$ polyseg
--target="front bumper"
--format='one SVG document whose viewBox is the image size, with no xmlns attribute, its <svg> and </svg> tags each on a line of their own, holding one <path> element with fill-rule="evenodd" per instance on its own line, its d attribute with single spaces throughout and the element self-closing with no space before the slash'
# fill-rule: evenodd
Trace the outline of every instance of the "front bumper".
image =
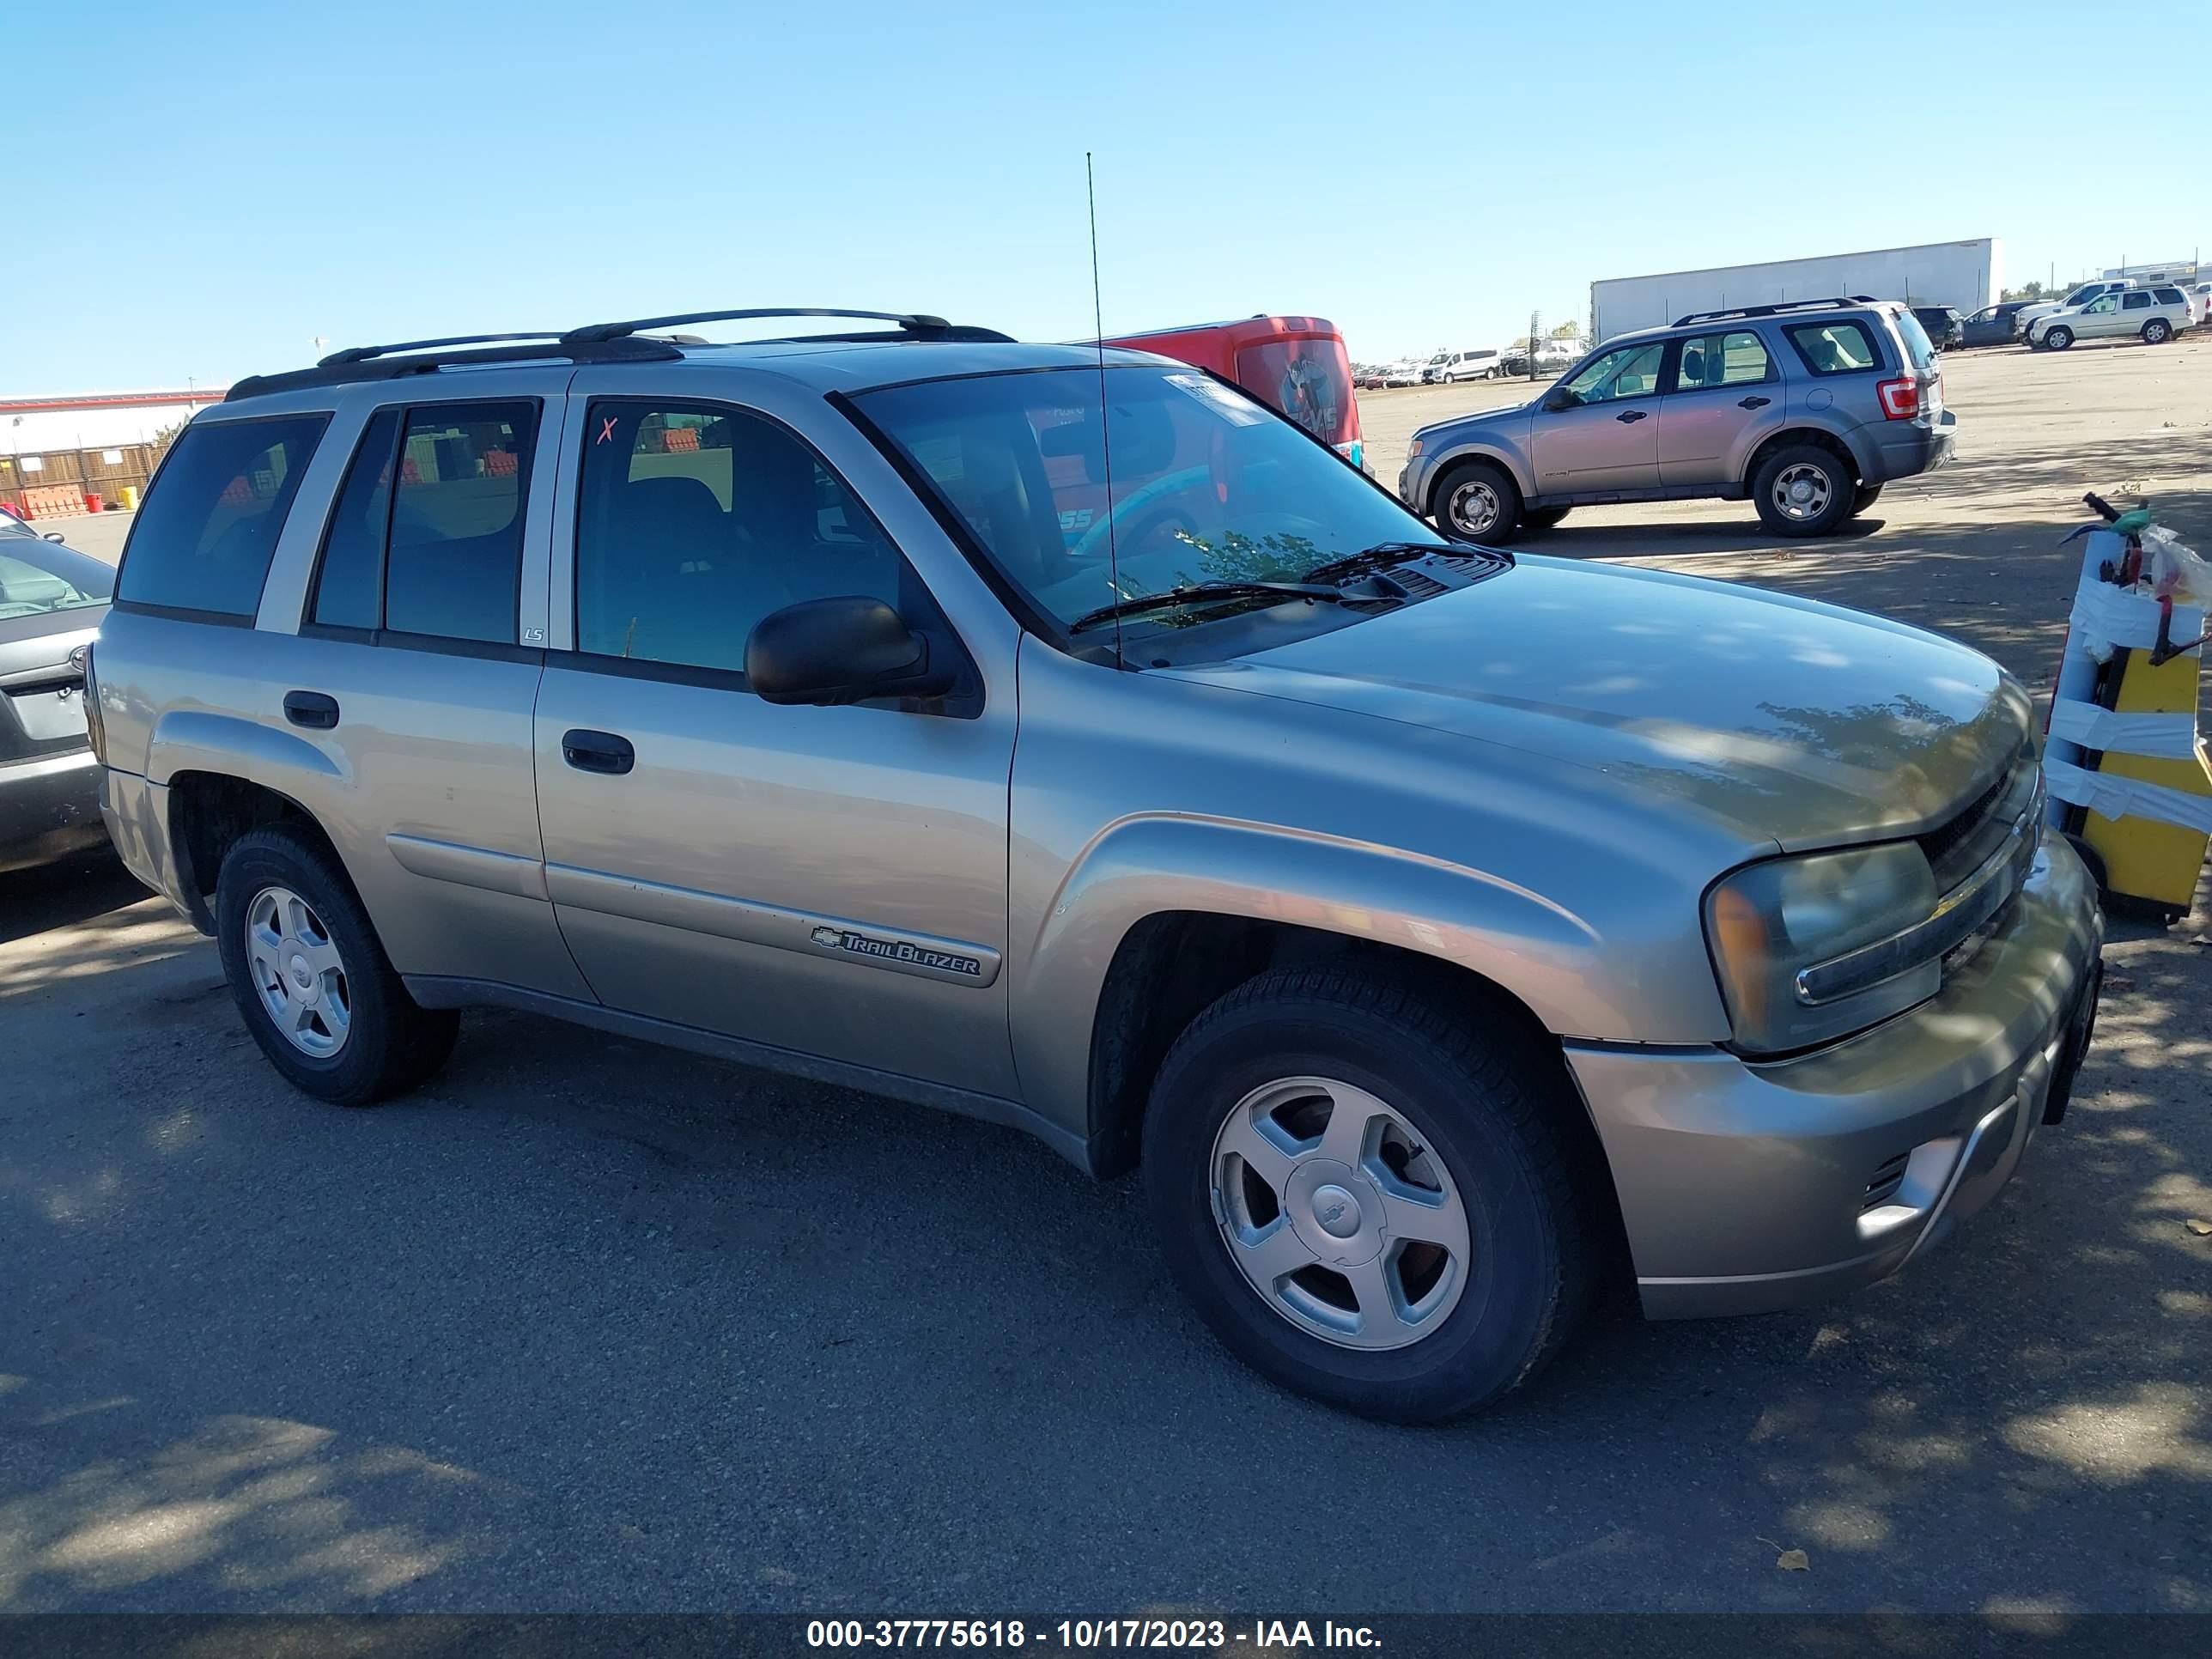
<svg viewBox="0 0 2212 1659">
<path fill-rule="evenodd" d="M 88 749 L 0 764 L 0 872 L 28 867 L 99 843 L 103 837 L 99 800 L 99 763 Z"/>
<path fill-rule="evenodd" d="M 2068 1088 L 2093 1015 L 2104 925 L 2091 879 L 2071 848 L 2054 836 L 2039 849 L 2030 877 L 1998 930 L 1929 1002 L 1854 1039 L 1792 1060 L 1754 1064 L 1721 1050 L 1643 1050 L 1569 1043 L 1566 1054 L 1607 1153 L 1646 1314 L 1656 1319 L 1763 1312 L 1815 1302 L 1888 1276 L 1989 1202 L 2011 1176 L 2057 1089 Z"/>
</svg>

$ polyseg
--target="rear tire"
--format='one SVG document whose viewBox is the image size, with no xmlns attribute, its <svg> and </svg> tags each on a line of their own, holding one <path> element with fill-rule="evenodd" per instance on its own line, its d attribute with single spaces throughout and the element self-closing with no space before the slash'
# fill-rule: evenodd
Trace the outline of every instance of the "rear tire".
<svg viewBox="0 0 2212 1659">
<path fill-rule="evenodd" d="M 2157 345 L 2166 343 L 2172 335 L 2172 326 L 2164 319 L 2153 319 L 2143 325 L 2141 333 L 2142 341 L 2147 345 Z"/>
<path fill-rule="evenodd" d="M 2071 330 L 2064 327 L 2056 327 L 2047 330 L 2044 337 L 2044 343 L 2049 349 L 2063 350 L 2069 349 L 2074 342 L 2075 337 Z"/>
<path fill-rule="evenodd" d="M 218 942 L 227 978 L 246 1027 L 274 1067 L 302 1092 L 336 1104 L 363 1107 L 422 1084 L 441 1067 L 453 1051 L 459 1024 L 457 1012 L 424 1010 L 406 993 L 348 879 L 330 853 L 309 834 L 282 825 L 250 832 L 231 845 L 221 865 L 215 904 Z"/>
<path fill-rule="evenodd" d="M 1509 473 L 1496 463 L 1471 459 L 1453 465 L 1439 480 L 1433 493 L 1434 520 L 1445 535 L 1462 541 L 1498 543 L 1509 539 L 1518 526 L 1522 512 L 1520 491 Z"/>
<path fill-rule="evenodd" d="M 1878 484 L 1861 484 L 1853 494 L 1851 507 L 1851 516 L 1855 517 L 1863 514 L 1876 501 L 1882 493 L 1883 485 Z"/>
<path fill-rule="evenodd" d="M 1227 994 L 1199 1017 L 1173 1047 L 1155 1083 L 1142 1134 L 1146 1202 L 1172 1274 L 1224 1346 L 1277 1384 L 1359 1414 L 1407 1424 L 1444 1420 L 1488 1404 L 1534 1376 L 1566 1341 L 1596 1285 L 1599 1237 L 1589 1151 L 1571 1133 L 1581 1109 L 1552 1060 L 1511 1017 L 1484 1018 L 1433 996 L 1413 979 L 1339 963 L 1276 969 Z M 1347 1109 L 1358 1115 L 1338 1141 L 1331 1132 Z M 1421 1242 L 1457 1230 L 1448 1244 Z M 1340 1250 L 1344 1273 L 1324 1264 Z"/>
<path fill-rule="evenodd" d="M 1572 511 L 1570 507 L 1557 507 L 1540 509 L 1524 510 L 1520 522 L 1527 528 L 1538 531 L 1546 531 L 1556 527 Z"/>
<path fill-rule="evenodd" d="M 1793 538 L 1817 537 L 1831 533 L 1851 514 L 1857 485 L 1848 464 L 1829 449 L 1809 443 L 1787 446 L 1770 455 L 1754 474 L 1751 493 L 1761 521 L 1776 534 Z"/>
</svg>

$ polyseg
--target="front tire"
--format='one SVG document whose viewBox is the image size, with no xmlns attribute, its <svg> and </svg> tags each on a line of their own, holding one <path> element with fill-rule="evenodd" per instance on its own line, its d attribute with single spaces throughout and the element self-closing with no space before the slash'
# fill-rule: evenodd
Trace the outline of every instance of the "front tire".
<svg viewBox="0 0 2212 1659">
<path fill-rule="evenodd" d="M 1776 534 L 1793 538 L 1817 537 L 1832 532 L 1851 512 L 1857 483 L 1848 465 L 1830 450 L 1814 444 L 1798 444 L 1778 449 L 1760 465 L 1753 480 L 1752 495 L 1761 521 Z"/>
<path fill-rule="evenodd" d="M 273 1066 L 301 1091 L 331 1103 L 363 1107 L 426 1081 L 449 1057 L 459 1030 L 458 1012 L 422 1009 L 408 995 L 349 883 L 331 854 L 308 834 L 282 825 L 250 832 L 233 844 L 222 862 L 216 897 L 217 938 L 227 978 L 246 1025 Z"/>
<path fill-rule="evenodd" d="M 2069 349 L 2074 342 L 2075 337 L 2071 330 L 2064 327 L 2055 327 L 2047 331 L 2043 337 L 2045 345 L 2050 349 L 2063 350 Z"/>
<path fill-rule="evenodd" d="M 1521 495 L 1516 485 L 1504 468 L 1490 461 L 1474 460 L 1455 464 L 1438 481 L 1433 495 L 1435 523 L 1449 536 L 1468 542 L 1503 542 L 1512 536 L 1521 519 Z"/>
<path fill-rule="evenodd" d="M 2153 319 L 2143 325 L 2141 333 L 2142 341 L 2147 345 L 2156 345 L 2163 343 L 2171 338 L 2172 331 L 2170 324 L 2162 319 Z"/>
<path fill-rule="evenodd" d="M 1596 1282 L 1586 1154 L 1571 1133 L 1577 1107 L 1556 1067 L 1504 1009 L 1480 1021 L 1390 974 L 1326 964 L 1274 970 L 1227 994 L 1199 1017 L 1172 1048 L 1154 1086 L 1142 1136 L 1146 1201 L 1172 1273 L 1212 1329 L 1239 1358 L 1281 1386 L 1361 1414 L 1398 1422 L 1443 1421 L 1488 1404 L 1533 1376 L 1566 1341 Z"/>
</svg>

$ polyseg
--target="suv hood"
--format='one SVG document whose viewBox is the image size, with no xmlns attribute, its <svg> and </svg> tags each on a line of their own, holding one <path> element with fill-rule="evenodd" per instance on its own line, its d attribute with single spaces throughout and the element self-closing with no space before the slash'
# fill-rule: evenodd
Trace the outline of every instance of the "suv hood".
<svg viewBox="0 0 2212 1659">
<path fill-rule="evenodd" d="M 1525 421 L 1535 411 L 1539 399 L 1534 398 L 1522 404 L 1481 410 L 1431 423 L 1418 429 L 1413 435 L 1415 440 L 1425 440 L 1435 434 L 1446 432 L 1457 433 L 1474 428 L 1498 425 L 1517 418 Z M 1539 392 L 1549 390 L 1549 382 L 1543 382 L 1539 385 Z"/>
<path fill-rule="evenodd" d="M 1667 573 L 1522 556 L 1516 567 L 1475 586 L 1229 664 L 1177 672 L 1226 686 L 1481 740 L 1594 770 L 1618 786 L 1623 811 L 1676 811 L 1742 839 L 1800 850 L 1921 832 L 1960 811 L 2013 761 L 2029 738 L 2031 706 L 2025 691 L 1990 659 L 1972 649 L 1882 618 L 1770 592 Z"/>
</svg>

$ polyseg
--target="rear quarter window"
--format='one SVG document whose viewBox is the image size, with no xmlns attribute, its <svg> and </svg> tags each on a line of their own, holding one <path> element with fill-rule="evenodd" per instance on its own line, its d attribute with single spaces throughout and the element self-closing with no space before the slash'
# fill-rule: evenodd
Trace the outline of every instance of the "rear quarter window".
<svg viewBox="0 0 2212 1659">
<path fill-rule="evenodd" d="M 1815 375 L 1822 376 L 1863 372 L 1880 367 L 1881 359 L 1865 327 L 1856 320 L 1844 320 L 1822 323 L 1803 323 L 1788 325 L 1784 331 L 1806 368 Z M 1906 314 L 1898 319 L 1900 332 L 1908 327 L 1918 335 L 1923 352 L 1932 356 L 1932 349 L 1917 322 Z"/>
<path fill-rule="evenodd" d="M 319 414 L 197 424 L 183 433 L 165 460 L 131 530 L 118 577 L 117 598 L 124 602 L 249 619 L 255 614 L 272 554 L 309 459 L 328 423 L 328 415 Z"/>
</svg>

